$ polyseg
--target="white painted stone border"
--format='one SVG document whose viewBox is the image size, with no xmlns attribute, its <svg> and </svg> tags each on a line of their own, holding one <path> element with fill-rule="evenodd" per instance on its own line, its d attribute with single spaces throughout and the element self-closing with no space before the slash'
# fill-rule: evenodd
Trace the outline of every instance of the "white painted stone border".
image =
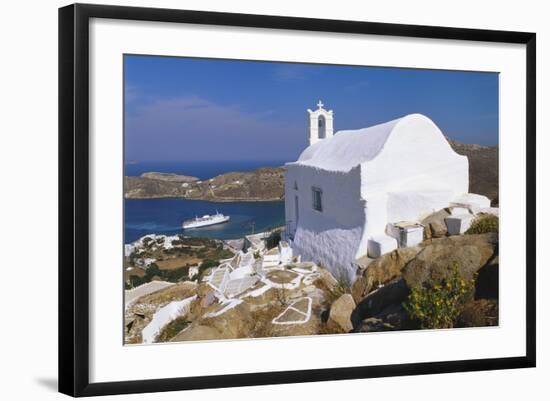
<svg viewBox="0 0 550 401">
<path fill-rule="evenodd" d="M 195 294 L 194 296 L 178 301 L 171 302 L 157 310 L 154 314 L 152 319 L 145 328 L 142 329 L 142 343 L 149 344 L 154 342 L 157 336 L 165 326 L 177 318 L 187 315 L 190 305 L 197 297 Z"/>
<path fill-rule="evenodd" d="M 312 297 L 302 297 L 294 302 L 289 306 L 280 314 L 272 320 L 272 324 L 280 325 L 303 324 L 307 323 L 311 319 L 312 301 Z M 277 320 L 283 316 L 288 310 L 293 310 L 300 314 L 305 316 L 304 320 L 300 321 L 294 321 L 278 322 Z M 307 314 L 293 307 L 297 303 L 304 299 L 308 299 L 308 305 Z"/>
</svg>

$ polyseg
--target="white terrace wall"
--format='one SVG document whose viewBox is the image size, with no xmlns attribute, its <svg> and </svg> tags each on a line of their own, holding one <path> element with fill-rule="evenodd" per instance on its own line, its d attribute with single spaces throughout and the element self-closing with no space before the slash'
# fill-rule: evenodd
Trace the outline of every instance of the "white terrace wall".
<svg viewBox="0 0 550 401">
<path fill-rule="evenodd" d="M 291 221 L 291 233 L 295 228 L 295 196 L 298 196 L 299 222 L 297 229 L 294 233 L 293 250 L 295 255 L 302 255 L 303 260 L 310 260 L 321 264 L 330 269 L 335 276 L 353 280 L 355 272 L 351 265 L 356 256 L 363 234 L 365 224 L 364 203 L 360 201 L 360 167 L 356 168 L 347 173 L 339 172 L 331 172 L 308 166 L 301 166 L 288 164 L 285 182 L 285 204 L 286 222 Z M 322 190 L 322 213 L 313 209 L 313 201 L 312 186 Z"/>
</svg>

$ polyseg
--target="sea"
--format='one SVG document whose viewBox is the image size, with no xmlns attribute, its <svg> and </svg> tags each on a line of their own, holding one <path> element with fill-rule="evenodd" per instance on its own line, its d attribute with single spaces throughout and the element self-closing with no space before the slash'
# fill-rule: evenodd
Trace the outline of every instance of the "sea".
<svg viewBox="0 0 550 401">
<path fill-rule="evenodd" d="M 214 202 L 198 200 L 190 200 L 174 198 L 162 199 L 125 199 L 125 243 L 130 243 L 148 234 L 162 234 L 169 235 L 182 234 L 187 236 L 223 239 L 237 239 L 249 234 L 260 232 L 284 225 L 284 201 L 248 202 Z M 278 160 L 268 161 L 237 161 L 145 162 L 129 163 L 125 165 L 125 175 L 132 176 L 138 176 L 145 172 L 161 172 L 195 176 L 202 180 L 210 178 L 220 174 L 236 171 L 251 171 L 261 167 L 276 167 L 284 165 L 286 161 Z M 193 229 L 183 230 L 181 226 L 183 221 L 194 217 L 218 212 L 231 216 L 230 220 L 222 224 Z"/>
</svg>

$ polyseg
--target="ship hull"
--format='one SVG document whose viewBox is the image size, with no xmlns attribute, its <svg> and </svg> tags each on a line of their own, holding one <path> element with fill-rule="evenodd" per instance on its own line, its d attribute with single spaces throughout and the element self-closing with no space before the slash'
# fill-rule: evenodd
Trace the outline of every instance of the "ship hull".
<svg viewBox="0 0 550 401">
<path fill-rule="evenodd" d="M 230 220 L 230 216 L 227 216 L 222 219 L 217 220 L 213 221 L 195 222 L 194 222 L 187 224 L 183 224 L 182 227 L 184 229 L 192 229 L 205 227 L 224 223 Z"/>
</svg>

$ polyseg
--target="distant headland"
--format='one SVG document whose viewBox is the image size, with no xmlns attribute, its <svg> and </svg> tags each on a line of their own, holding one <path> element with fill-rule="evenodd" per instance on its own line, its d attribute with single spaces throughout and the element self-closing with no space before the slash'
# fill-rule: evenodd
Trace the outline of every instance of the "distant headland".
<svg viewBox="0 0 550 401">
<path fill-rule="evenodd" d="M 170 173 L 146 172 L 138 176 L 126 176 L 124 184 L 125 199 L 145 199 L 176 198 L 213 201 L 218 202 L 269 201 L 284 200 L 284 181 L 285 167 L 280 167 L 262 167 L 253 171 L 237 172 L 229 172 L 215 176 L 209 179 L 201 180 L 197 177 Z M 466 144 L 447 138 L 454 150 L 461 155 L 469 156 L 470 191 L 487 196 L 494 204 L 498 204 L 498 146 L 491 147 L 474 144 Z"/>
<path fill-rule="evenodd" d="M 139 176 L 125 176 L 125 199 L 142 199 L 179 198 L 197 200 L 205 200 L 218 202 L 269 201 L 282 200 L 284 196 L 284 167 L 266 167 L 247 172 L 229 172 L 202 181 L 196 177 L 166 173 L 148 172 L 144 173 Z"/>
</svg>

